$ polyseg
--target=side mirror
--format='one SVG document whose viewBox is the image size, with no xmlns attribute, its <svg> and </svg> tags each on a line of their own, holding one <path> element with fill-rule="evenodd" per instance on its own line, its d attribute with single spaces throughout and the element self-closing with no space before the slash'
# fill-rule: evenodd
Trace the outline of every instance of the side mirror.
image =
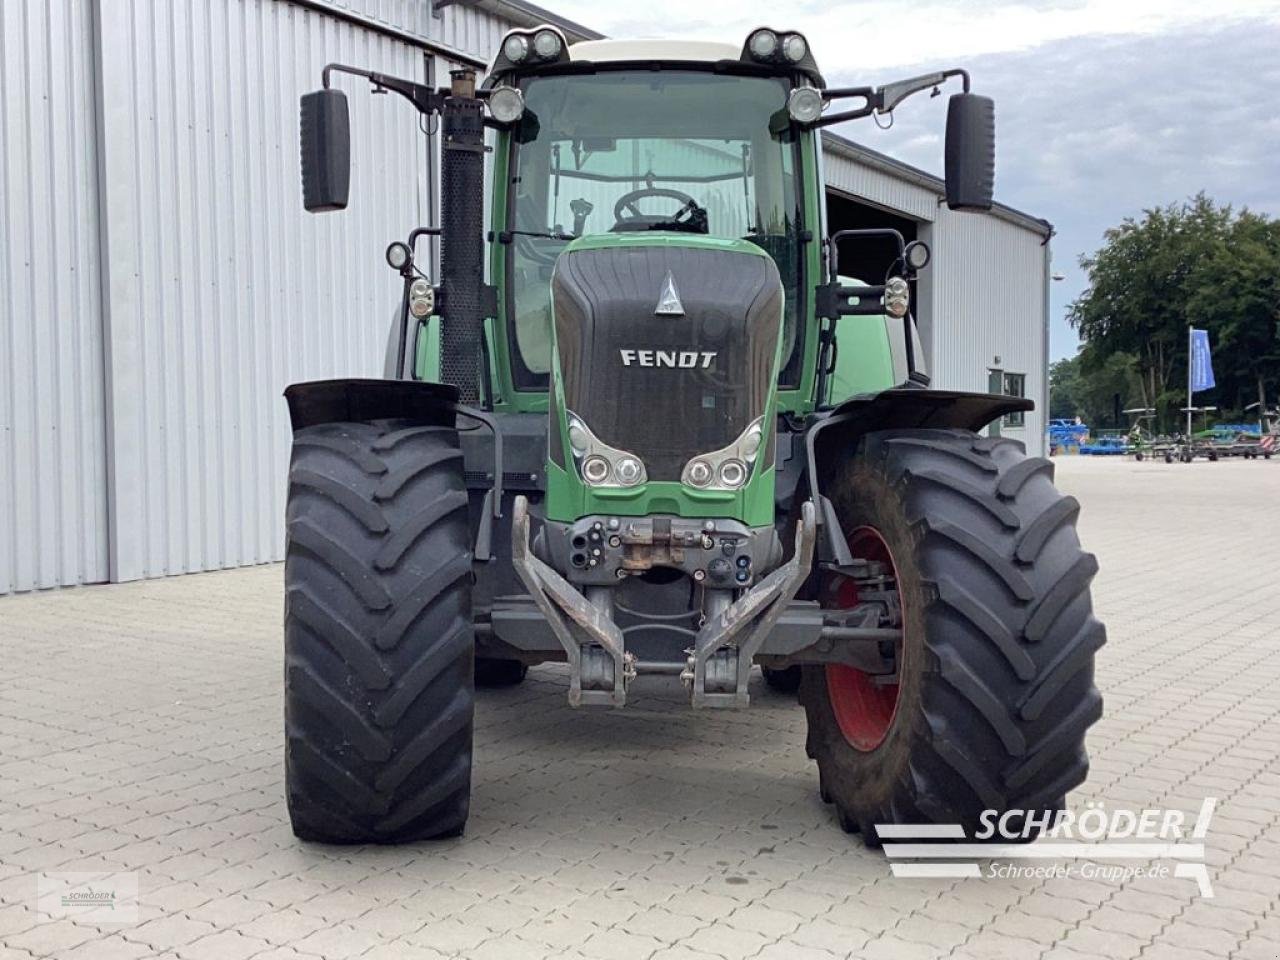
<svg viewBox="0 0 1280 960">
<path fill-rule="evenodd" d="M 304 206 L 307 211 L 314 213 L 345 209 L 348 203 L 350 180 L 350 130 L 347 98 L 341 90 L 327 88 L 302 96 L 300 105 L 301 165 Z"/>
<path fill-rule="evenodd" d="M 994 126 L 994 106 L 991 98 L 966 92 L 952 95 L 949 100 L 946 127 L 945 156 L 945 188 L 948 207 L 954 210 L 990 210 L 993 200 L 995 139 Z"/>
</svg>

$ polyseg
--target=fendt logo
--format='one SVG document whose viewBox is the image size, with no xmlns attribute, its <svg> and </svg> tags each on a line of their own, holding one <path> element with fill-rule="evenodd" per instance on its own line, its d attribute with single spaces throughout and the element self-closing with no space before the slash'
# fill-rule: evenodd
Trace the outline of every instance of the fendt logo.
<svg viewBox="0 0 1280 960">
<path fill-rule="evenodd" d="M 638 349 L 619 349 L 623 366 L 636 366 L 648 368 L 709 369 L 717 356 L 717 351 L 677 351 Z"/>
</svg>

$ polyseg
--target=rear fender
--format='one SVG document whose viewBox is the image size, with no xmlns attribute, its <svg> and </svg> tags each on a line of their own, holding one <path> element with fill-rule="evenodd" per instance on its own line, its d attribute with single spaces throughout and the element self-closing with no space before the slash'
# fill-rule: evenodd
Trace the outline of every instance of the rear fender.
<svg viewBox="0 0 1280 960">
<path fill-rule="evenodd" d="M 852 565 L 852 560 L 831 503 L 822 493 L 836 466 L 856 448 L 862 435 L 879 431 L 918 429 L 961 429 L 975 432 L 1008 413 L 1035 409 L 1030 399 L 1000 395 L 915 388 L 897 388 L 849 398 L 814 421 L 806 433 L 806 475 L 811 493 L 818 508 L 820 556 L 839 565 Z"/>
</svg>

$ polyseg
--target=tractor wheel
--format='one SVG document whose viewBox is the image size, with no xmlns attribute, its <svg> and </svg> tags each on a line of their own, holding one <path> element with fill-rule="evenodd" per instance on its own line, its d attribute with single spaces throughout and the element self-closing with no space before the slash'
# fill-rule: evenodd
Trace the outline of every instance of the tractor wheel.
<svg viewBox="0 0 1280 960">
<path fill-rule="evenodd" d="M 1140 451 L 1135 453 L 1135 460 L 1138 462 L 1142 462 L 1144 459 L 1144 454 Z"/>
<path fill-rule="evenodd" d="M 476 657 L 474 672 L 476 687 L 503 687 L 517 685 L 523 681 L 528 671 L 528 666 L 519 660 L 480 657 Z"/>
<path fill-rule="evenodd" d="M 904 639 L 894 647 L 896 673 L 878 678 L 845 665 L 805 665 L 800 697 L 808 718 L 808 752 L 818 763 L 821 783 L 846 831 L 859 831 L 868 844 L 879 843 L 875 824 L 960 824 L 973 839 L 983 810 L 1056 811 L 1088 772 L 1084 733 L 1100 717 L 1102 701 L 1093 681 L 1094 654 L 1105 640 L 1104 628 L 1092 615 L 1089 584 L 1098 566 L 1093 556 L 1081 551 L 1074 527 L 1079 504 L 1053 487 L 1051 461 L 1026 457 L 1019 443 L 956 430 L 908 430 L 870 434 L 827 484 L 854 558 L 878 561 L 891 580 L 876 586 L 831 574 L 819 585 L 824 606 L 856 607 L 861 589 L 899 610 Z"/>
<path fill-rule="evenodd" d="M 455 429 L 400 421 L 327 424 L 300 429 L 294 437 L 287 507 L 285 658 L 286 791 L 293 831 L 300 839 L 334 843 L 393 843 L 461 834 L 468 815 L 472 753 L 474 640 L 471 616 L 471 550 L 462 458 Z"/>
<path fill-rule="evenodd" d="M 762 667 L 762 676 L 767 686 L 772 690 L 779 693 L 794 694 L 799 688 L 801 680 L 801 669 L 798 665 L 789 667 L 781 668 Z"/>
</svg>

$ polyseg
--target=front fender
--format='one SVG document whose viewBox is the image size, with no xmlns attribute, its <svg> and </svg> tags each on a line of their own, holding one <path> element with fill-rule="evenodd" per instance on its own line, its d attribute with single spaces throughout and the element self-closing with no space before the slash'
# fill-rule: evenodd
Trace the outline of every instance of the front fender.
<svg viewBox="0 0 1280 960">
<path fill-rule="evenodd" d="M 840 453 L 853 450 L 863 435 L 878 431 L 917 429 L 957 429 L 977 431 L 1007 413 L 1034 410 L 1034 402 L 1025 398 L 989 394 L 914 388 L 896 388 L 852 397 L 830 410 L 817 415 L 806 432 L 806 479 L 817 506 L 823 554 L 838 564 L 851 563 L 846 542 L 841 536 L 831 503 L 821 492 L 829 480 Z"/>
<path fill-rule="evenodd" d="M 293 431 L 324 423 L 345 422 L 363 422 L 382 419 L 407 419 L 425 425 L 454 425 L 459 392 L 454 386 L 420 381 L 367 379 L 338 379 L 293 384 L 286 388 L 284 394 L 288 403 Z"/>
</svg>

